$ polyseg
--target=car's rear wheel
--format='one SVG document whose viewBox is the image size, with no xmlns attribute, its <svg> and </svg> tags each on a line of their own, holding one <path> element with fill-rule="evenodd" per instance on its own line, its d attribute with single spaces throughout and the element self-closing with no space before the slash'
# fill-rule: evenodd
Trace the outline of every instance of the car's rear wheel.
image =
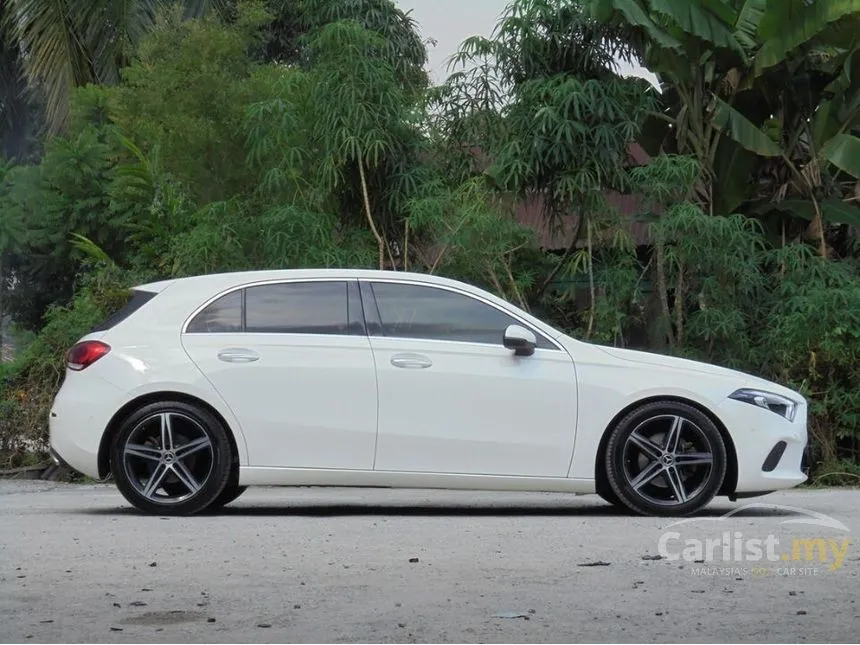
<svg viewBox="0 0 860 645">
<path fill-rule="evenodd" d="M 165 515 L 187 515 L 200 512 L 216 502 L 230 482 L 234 467 L 227 431 L 219 421 L 204 409 L 182 402 L 159 402 L 144 406 L 125 420 L 114 437 L 111 448 L 111 470 L 121 493 L 134 506 L 146 512 Z"/>
<path fill-rule="evenodd" d="M 619 501 L 632 510 L 641 514 L 672 516 L 688 515 L 701 509 L 712 500 L 721 486 L 727 468 L 727 453 L 720 431 L 708 417 L 696 408 L 680 402 L 660 401 L 641 405 L 624 417 L 611 432 L 605 454 L 605 465 L 608 484 Z"/>
</svg>

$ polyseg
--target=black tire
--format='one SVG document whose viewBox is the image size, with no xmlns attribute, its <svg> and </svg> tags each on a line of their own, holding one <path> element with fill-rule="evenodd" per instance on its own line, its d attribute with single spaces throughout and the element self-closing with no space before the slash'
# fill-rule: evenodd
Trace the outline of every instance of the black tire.
<svg viewBox="0 0 860 645">
<path fill-rule="evenodd" d="M 121 493 L 133 506 L 147 513 L 162 515 L 189 515 L 201 512 L 219 499 L 234 473 L 234 463 L 226 428 L 209 412 L 198 406 L 176 401 L 166 401 L 149 404 L 137 410 L 124 421 L 113 438 L 110 451 L 111 470 Z"/>
<path fill-rule="evenodd" d="M 207 512 L 211 512 L 216 511 L 231 503 L 244 493 L 247 488 L 248 487 L 229 484 L 224 489 L 220 496 L 207 507 Z"/>
<path fill-rule="evenodd" d="M 609 487 L 620 503 L 638 514 L 665 516 L 685 516 L 699 511 L 711 501 L 721 487 L 727 467 L 727 454 L 724 442 L 719 430 L 709 417 L 694 407 L 680 402 L 658 401 L 640 406 L 625 416 L 611 432 L 604 457 L 604 466 Z"/>
<path fill-rule="evenodd" d="M 605 501 L 613 506 L 627 510 L 627 506 L 623 504 L 604 478 L 601 482 L 599 478 L 596 485 L 596 493 Z"/>
<path fill-rule="evenodd" d="M 239 463 L 238 456 L 234 454 L 234 459 L 229 480 L 219 496 L 206 508 L 205 512 L 210 513 L 217 512 L 227 505 L 236 500 L 248 487 L 239 485 Z"/>
</svg>

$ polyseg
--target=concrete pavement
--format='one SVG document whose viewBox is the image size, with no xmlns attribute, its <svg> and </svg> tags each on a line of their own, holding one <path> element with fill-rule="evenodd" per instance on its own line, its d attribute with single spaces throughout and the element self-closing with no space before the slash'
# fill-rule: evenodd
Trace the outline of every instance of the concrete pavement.
<svg viewBox="0 0 860 645">
<path fill-rule="evenodd" d="M 795 490 L 733 504 L 720 498 L 700 518 L 678 525 L 667 519 L 631 517 L 617 512 L 595 496 L 358 489 L 252 489 L 220 514 L 186 519 L 142 516 L 130 508 L 112 486 L 1 481 L 0 490 L 0 639 L 4 642 L 414 642 L 741 641 L 746 642 L 857 641 L 860 624 L 860 498 L 859 490 Z M 749 556 L 748 540 L 765 540 L 778 541 L 775 561 Z M 750 504 L 765 504 L 724 520 L 722 514 Z M 717 543 L 728 530 L 732 544 Z"/>
</svg>

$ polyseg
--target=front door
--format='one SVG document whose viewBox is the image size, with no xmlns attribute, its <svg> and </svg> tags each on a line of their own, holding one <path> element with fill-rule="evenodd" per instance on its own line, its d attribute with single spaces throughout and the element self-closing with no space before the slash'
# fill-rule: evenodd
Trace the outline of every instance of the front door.
<svg viewBox="0 0 860 645">
<path fill-rule="evenodd" d="M 364 285 L 365 311 L 378 318 L 370 340 L 376 362 L 379 398 L 379 425 L 375 466 L 377 470 L 493 475 L 564 477 L 568 474 L 576 427 L 577 395 L 574 363 L 566 351 L 538 332 L 538 347 L 532 356 L 518 357 L 503 346 L 503 332 L 509 324 L 525 324 L 495 306 L 465 293 L 442 287 L 395 282 L 373 281 Z M 375 301 L 376 310 L 367 301 Z"/>
<path fill-rule="evenodd" d="M 195 317 L 182 337 L 185 350 L 237 416 L 246 439 L 250 466 L 355 469 L 373 469 L 377 419 L 376 377 L 371 349 L 361 322 L 357 282 L 321 280 L 252 285 L 220 297 Z"/>
</svg>

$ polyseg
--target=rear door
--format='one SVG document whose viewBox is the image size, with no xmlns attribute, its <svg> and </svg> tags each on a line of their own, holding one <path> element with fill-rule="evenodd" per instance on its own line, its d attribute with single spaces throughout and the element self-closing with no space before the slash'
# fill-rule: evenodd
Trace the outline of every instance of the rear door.
<svg viewBox="0 0 860 645">
<path fill-rule="evenodd" d="M 189 323 L 182 336 L 185 350 L 235 413 L 246 437 L 250 466 L 353 469 L 373 469 L 377 421 L 377 392 L 373 356 L 364 327 L 356 281 L 325 279 L 256 284 L 221 295 L 197 314 Z"/>
</svg>

